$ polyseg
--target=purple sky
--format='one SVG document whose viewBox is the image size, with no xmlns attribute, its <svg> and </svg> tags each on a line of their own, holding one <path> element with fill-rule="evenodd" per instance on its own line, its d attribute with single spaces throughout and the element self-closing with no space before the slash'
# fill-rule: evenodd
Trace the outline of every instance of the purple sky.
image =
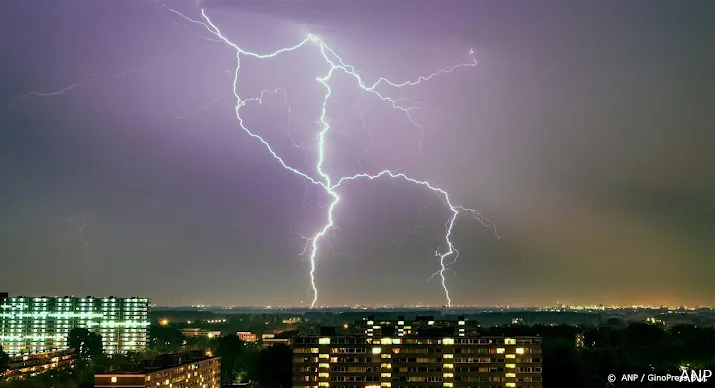
<svg viewBox="0 0 715 388">
<path fill-rule="evenodd" d="M 715 267 L 715 179 L 712 160 L 715 95 L 714 6 L 708 1 L 399 1 L 205 1 L 206 12 L 227 36 L 246 50 L 268 52 L 298 43 L 308 32 L 318 34 L 369 82 L 383 76 L 400 83 L 469 60 L 468 50 L 474 48 L 479 64 L 404 90 L 382 89 L 388 95 L 433 108 L 424 112 L 424 138 L 402 113 L 360 90 L 345 74 L 332 77 L 325 170 L 336 178 L 361 171 L 398 170 L 447 190 L 453 203 L 477 209 L 496 223 L 504 240 L 465 214 L 459 218 L 452 238 L 461 255 L 446 277 L 454 304 L 637 303 L 712 304 Z M 306 305 L 311 299 L 302 236 L 313 236 L 325 222 L 329 198 L 318 186 L 311 186 L 281 167 L 259 142 L 243 133 L 234 117 L 232 87 L 235 52 L 199 26 L 185 21 L 153 1 L 12 1 L 0 5 L 1 60 L 0 121 L 0 288 L 13 294 L 142 295 L 160 304 Z M 337 227 L 321 245 L 316 275 L 321 305 L 446 303 L 439 282 L 426 279 L 440 267 L 433 250 L 444 247 L 444 224 L 450 214 L 439 197 L 419 186 L 386 179 L 344 185 L 335 215 Z M 288 163 L 315 177 L 316 139 L 324 90 L 315 79 L 329 70 L 315 46 L 269 60 L 243 60 L 239 89 L 243 96 L 255 96 L 264 88 L 284 87 L 290 103 L 290 117 L 282 94 L 242 111 L 246 126 L 265 138 Z M 196 19 L 202 18 L 195 1 L 165 3 Z M 63 95 L 26 95 L 60 91 L 74 84 Z"/>
</svg>

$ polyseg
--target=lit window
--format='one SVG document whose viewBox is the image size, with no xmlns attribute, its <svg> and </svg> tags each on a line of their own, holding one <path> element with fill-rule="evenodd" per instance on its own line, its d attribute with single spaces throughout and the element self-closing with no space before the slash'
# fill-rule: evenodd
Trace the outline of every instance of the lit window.
<svg viewBox="0 0 715 388">
<path fill-rule="evenodd" d="M 497 354 L 501 354 L 505 353 L 505 348 L 497 348 Z"/>
<path fill-rule="evenodd" d="M 329 377 L 329 373 L 326 373 L 322 372 L 324 373 L 319 373 L 319 377 L 324 378 L 325 378 Z"/>
<path fill-rule="evenodd" d="M 391 373 L 381 373 L 381 377 L 391 377 Z"/>
<path fill-rule="evenodd" d="M 506 354 L 505 357 L 509 359 L 509 358 L 514 359 L 515 357 L 515 355 L 513 354 Z"/>
<path fill-rule="evenodd" d="M 390 338 L 381 338 L 381 344 L 390 344 L 392 343 L 392 339 Z"/>
<path fill-rule="evenodd" d="M 453 364 L 443 364 L 443 368 L 448 369 L 449 369 L 453 368 Z"/>
<path fill-rule="evenodd" d="M 320 338 L 319 340 L 319 344 L 330 344 L 330 338 Z"/>
<path fill-rule="evenodd" d="M 515 373 L 507 373 L 506 372 L 505 377 L 509 378 L 513 378 L 517 376 L 516 375 Z"/>
<path fill-rule="evenodd" d="M 454 343 L 454 339 L 452 338 L 444 338 L 442 343 L 446 345 L 453 345 Z"/>
<path fill-rule="evenodd" d="M 506 364 L 505 367 L 508 368 L 514 368 L 517 366 L 514 364 Z"/>
<path fill-rule="evenodd" d="M 508 345 L 515 345 L 516 343 L 516 339 L 506 338 L 505 340 L 505 344 Z"/>
<path fill-rule="evenodd" d="M 446 358 L 452 358 L 455 356 L 452 354 L 444 354 L 443 357 Z"/>
<path fill-rule="evenodd" d="M 525 349 L 523 348 L 516 348 L 516 353 L 519 354 L 523 354 L 525 353 Z"/>
<path fill-rule="evenodd" d="M 112 383 L 116 383 L 117 381 L 117 377 L 113 377 L 115 376 L 111 377 L 111 381 Z"/>
<path fill-rule="evenodd" d="M 372 354 L 380 354 L 381 352 L 381 348 L 379 347 L 375 347 L 373 348 L 372 349 Z"/>
</svg>

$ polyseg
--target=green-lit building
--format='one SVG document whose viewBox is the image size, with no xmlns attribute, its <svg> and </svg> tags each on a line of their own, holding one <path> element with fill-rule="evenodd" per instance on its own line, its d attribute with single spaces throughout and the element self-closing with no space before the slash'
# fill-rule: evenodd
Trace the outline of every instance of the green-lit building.
<svg viewBox="0 0 715 388">
<path fill-rule="evenodd" d="M 101 335 L 105 352 L 109 354 L 122 353 L 147 347 L 149 322 L 148 318 L 149 302 L 146 298 L 49 297 L 5 297 L 0 297 L 0 344 L 5 352 L 11 355 L 32 354 L 67 348 L 67 337 L 70 330 L 75 327 L 83 327 Z"/>
</svg>

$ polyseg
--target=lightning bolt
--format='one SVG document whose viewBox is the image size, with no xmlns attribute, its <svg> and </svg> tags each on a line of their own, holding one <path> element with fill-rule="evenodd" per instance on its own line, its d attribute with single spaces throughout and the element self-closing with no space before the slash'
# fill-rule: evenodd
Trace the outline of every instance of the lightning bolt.
<svg viewBox="0 0 715 388">
<path fill-rule="evenodd" d="M 86 218 L 82 217 L 74 216 L 68 216 L 65 220 L 69 222 L 73 222 L 78 221 L 80 222 L 78 231 L 77 235 L 83 246 L 83 252 L 85 259 L 89 260 L 89 250 L 90 246 L 89 242 L 84 235 L 85 230 L 87 226 L 87 222 Z"/>
<path fill-rule="evenodd" d="M 45 92 L 33 91 L 22 95 L 15 98 L 14 101 L 7 106 L 8 108 L 12 109 L 17 102 L 34 97 L 46 97 L 61 96 L 74 89 L 83 85 L 94 82 L 100 79 L 100 77 L 90 77 L 69 85 L 59 90 L 51 92 Z M 124 78 L 131 74 L 136 73 L 142 74 L 146 72 L 144 69 L 136 69 L 125 70 L 119 73 L 105 77 L 111 79 L 119 79 Z"/>
<path fill-rule="evenodd" d="M 453 305 L 446 282 L 445 273 L 451 269 L 447 267 L 454 263 L 459 254 L 451 240 L 455 222 L 461 213 L 469 213 L 483 225 L 493 228 L 495 235 L 500 238 L 492 221 L 485 217 L 475 210 L 452 204 L 448 192 L 425 180 L 419 180 L 400 172 L 384 170 L 375 174 L 361 173 L 334 179 L 324 170 L 325 164 L 326 136 L 331 128 L 327 120 L 328 112 L 327 106 L 332 94 L 329 82 L 334 74 L 341 72 L 353 78 L 362 92 L 371 94 L 405 114 L 408 120 L 419 129 L 424 141 L 424 131 L 421 123 L 415 120 L 414 114 L 418 112 L 422 113 L 428 108 L 403 105 L 400 100 L 384 95 L 377 90 L 378 86 L 400 88 L 418 85 L 440 75 L 452 73 L 460 68 L 477 66 L 473 50 L 469 51 L 470 61 L 439 70 L 426 76 L 421 76 L 414 80 L 398 83 L 382 78 L 371 84 L 364 81 L 354 66 L 346 64 L 338 54 L 316 35 L 310 34 L 297 44 L 267 53 L 258 53 L 245 50 L 225 36 L 209 17 L 204 9 L 200 10 L 204 21 L 192 19 L 177 11 L 162 4 L 168 10 L 190 23 L 204 27 L 211 34 L 236 51 L 236 66 L 233 72 L 233 93 L 236 100 L 235 113 L 240 128 L 263 145 L 270 154 L 283 168 L 304 179 L 308 183 L 322 187 L 331 199 L 327 213 L 327 221 L 313 237 L 302 236 L 305 242 L 301 256 L 309 254 L 310 266 L 309 277 L 313 295 L 311 307 L 315 307 L 318 299 L 318 290 L 315 276 L 319 245 L 329 231 L 335 229 L 334 212 L 341 199 L 338 189 L 349 182 L 359 180 L 373 180 L 384 178 L 402 180 L 425 187 L 441 197 L 450 210 L 451 214 L 445 224 L 445 240 L 447 249 L 441 252 L 437 250 L 434 255 L 439 258 L 440 268 L 433 276 L 439 275 L 448 306 Z M 278 93 L 281 89 L 263 90 L 258 97 L 242 98 L 239 93 L 238 82 L 243 58 L 249 58 L 261 60 L 277 57 L 282 54 L 292 52 L 310 45 L 316 47 L 329 69 L 325 75 L 315 78 L 325 89 L 319 120 L 321 127 L 317 136 L 317 159 L 315 167 L 318 177 L 314 177 L 287 164 L 283 158 L 277 154 L 268 142 L 245 126 L 240 110 L 251 103 L 262 103 L 266 93 Z M 291 137 L 292 145 L 297 145 Z M 446 262 L 450 256 L 452 261 Z"/>
</svg>

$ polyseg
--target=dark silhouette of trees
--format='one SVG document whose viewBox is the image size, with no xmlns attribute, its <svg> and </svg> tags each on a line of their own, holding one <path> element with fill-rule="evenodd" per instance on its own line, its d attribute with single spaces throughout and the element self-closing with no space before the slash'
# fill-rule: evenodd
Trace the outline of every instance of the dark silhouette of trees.
<svg viewBox="0 0 715 388">
<path fill-rule="evenodd" d="M 259 355 L 255 370 L 255 375 L 253 376 L 259 387 L 264 388 L 287 388 L 292 386 L 292 349 L 285 345 L 281 344 L 277 344 L 262 350 Z"/>
<path fill-rule="evenodd" d="M 9 355 L 3 351 L 3 349 L 1 345 L 0 348 L 0 374 L 4 373 L 7 369 L 9 361 Z"/>
<path fill-rule="evenodd" d="M 205 351 L 208 349 L 215 350 L 218 344 L 218 338 L 210 338 L 203 336 L 198 336 L 194 337 L 186 337 L 186 343 L 184 347 L 186 351 L 196 350 Z"/>
<path fill-rule="evenodd" d="M 160 353 L 173 353 L 182 351 L 185 339 L 181 331 L 175 328 L 168 326 L 153 325 L 149 327 L 150 343 L 149 348 Z"/>
<path fill-rule="evenodd" d="M 97 358 L 104 355 L 102 340 L 102 338 L 99 334 L 92 332 L 85 328 L 79 328 L 77 327 L 70 330 L 67 341 L 68 347 L 74 349 L 82 360 L 87 360 Z"/>
<path fill-rule="evenodd" d="M 235 335 L 228 335 L 218 339 L 215 354 L 221 358 L 222 382 L 226 383 L 239 382 L 247 379 L 249 373 L 253 370 L 258 353 L 253 345 L 249 346 L 241 340 Z"/>
</svg>

